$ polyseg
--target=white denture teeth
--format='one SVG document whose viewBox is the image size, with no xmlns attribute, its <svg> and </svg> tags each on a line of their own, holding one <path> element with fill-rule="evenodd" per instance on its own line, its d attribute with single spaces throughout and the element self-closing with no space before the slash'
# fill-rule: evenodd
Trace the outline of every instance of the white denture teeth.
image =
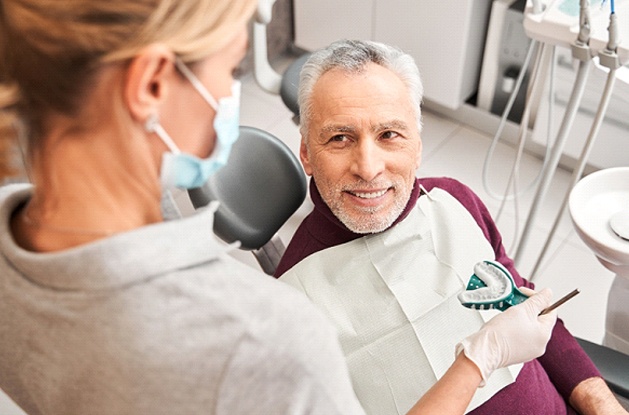
<svg viewBox="0 0 629 415">
<path fill-rule="evenodd" d="M 506 268 L 496 261 L 487 260 L 477 263 L 474 267 L 474 273 L 471 277 L 468 284 L 467 289 L 459 294 L 458 298 L 463 305 L 469 308 L 480 310 L 497 309 L 503 311 L 513 305 L 518 304 L 526 300 L 527 296 L 520 291 L 516 286 L 512 276 Z"/>
<path fill-rule="evenodd" d="M 462 291 L 459 295 L 459 300 L 463 303 L 475 303 L 498 302 L 503 301 L 511 294 L 513 287 L 511 280 L 502 270 L 498 268 L 492 263 L 483 261 L 476 264 L 474 268 L 474 273 L 486 286 L 471 290 Z"/>
<path fill-rule="evenodd" d="M 353 193 L 353 194 L 358 197 L 366 199 L 371 199 L 383 196 L 386 192 L 386 189 L 381 191 L 375 192 L 371 192 L 365 193 L 367 192 L 363 192 L 357 193 L 359 192 Z"/>
</svg>

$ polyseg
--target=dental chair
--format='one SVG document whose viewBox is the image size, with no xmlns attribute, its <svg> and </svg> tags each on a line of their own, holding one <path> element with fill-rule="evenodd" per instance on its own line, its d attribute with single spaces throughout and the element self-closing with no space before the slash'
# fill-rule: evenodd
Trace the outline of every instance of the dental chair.
<svg viewBox="0 0 629 415">
<path fill-rule="evenodd" d="M 277 138 L 269 133 L 253 127 L 241 126 L 239 139 L 235 143 L 226 166 L 222 168 L 202 187 L 188 190 L 193 207 L 198 208 L 204 206 L 213 201 L 219 201 L 220 205 L 215 215 L 214 232 L 219 238 L 228 243 L 240 242 L 240 249 L 252 251 L 263 271 L 269 275 L 273 274 L 285 249 L 284 244 L 276 233 L 303 203 L 307 192 L 307 180 L 300 163 L 291 150 Z"/>
</svg>

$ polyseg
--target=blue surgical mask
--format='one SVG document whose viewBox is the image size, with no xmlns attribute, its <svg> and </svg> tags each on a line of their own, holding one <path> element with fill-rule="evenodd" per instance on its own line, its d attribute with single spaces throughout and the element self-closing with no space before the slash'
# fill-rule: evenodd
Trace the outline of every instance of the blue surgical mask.
<svg viewBox="0 0 629 415">
<path fill-rule="evenodd" d="M 232 147 L 239 135 L 240 81 L 234 81 L 231 96 L 222 98 L 217 102 L 209 92 L 183 62 L 177 59 L 175 62 L 178 69 L 191 83 L 204 99 L 216 112 L 213 124 L 217 138 L 214 151 L 208 158 L 203 159 L 190 154 L 182 153 L 169 135 L 160 124 L 156 116 L 149 117 L 146 123 L 146 131 L 155 132 L 168 147 L 170 151 L 163 154 L 161 170 L 162 184 L 167 187 L 177 187 L 185 189 L 197 188 L 203 185 L 209 178 L 213 174 L 227 163 Z"/>
</svg>

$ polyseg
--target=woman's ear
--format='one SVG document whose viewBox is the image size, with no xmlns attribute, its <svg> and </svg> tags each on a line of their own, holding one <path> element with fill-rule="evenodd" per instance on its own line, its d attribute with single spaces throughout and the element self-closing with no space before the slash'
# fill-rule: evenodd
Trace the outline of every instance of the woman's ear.
<svg viewBox="0 0 629 415">
<path fill-rule="evenodd" d="M 175 55 L 163 44 L 152 44 L 141 50 L 133 59 L 128 68 L 124 85 L 124 100 L 129 109 L 131 115 L 137 122 L 145 122 L 150 115 L 159 113 L 159 107 L 163 99 L 169 94 L 169 82 L 175 71 L 174 63 Z"/>
</svg>

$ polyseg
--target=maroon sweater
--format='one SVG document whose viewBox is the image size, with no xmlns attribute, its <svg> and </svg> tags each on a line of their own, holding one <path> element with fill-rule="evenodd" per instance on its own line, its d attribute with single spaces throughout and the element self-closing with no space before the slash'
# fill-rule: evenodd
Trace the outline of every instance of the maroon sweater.
<svg viewBox="0 0 629 415">
<path fill-rule="evenodd" d="M 562 321 L 558 320 L 545 354 L 541 357 L 525 364 L 515 382 L 500 391 L 488 401 L 469 414 L 552 415 L 576 414 L 575 410 L 566 403 L 573 389 L 584 379 L 601 376 L 589 358 L 565 327 Z M 348 242 L 363 236 L 350 231 L 336 218 L 322 199 L 313 181 L 311 181 L 310 192 L 315 208 L 302 222 L 292 239 L 274 275 L 278 277 L 306 257 L 323 249 Z M 513 261 L 507 256 L 502 243 L 502 238 L 487 208 L 473 191 L 458 181 L 448 178 L 424 178 L 417 179 L 409 202 L 405 210 L 392 226 L 402 221 L 416 204 L 418 198 L 422 196 L 419 184 L 429 191 L 435 187 L 445 190 L 458 200 L 471 214 L 495 251 L 495 259 L 505 266 L 512 274 L 517 285 L 533 288 L 533 284 L 523 279 L 515 269 Z"/>
</svg>

